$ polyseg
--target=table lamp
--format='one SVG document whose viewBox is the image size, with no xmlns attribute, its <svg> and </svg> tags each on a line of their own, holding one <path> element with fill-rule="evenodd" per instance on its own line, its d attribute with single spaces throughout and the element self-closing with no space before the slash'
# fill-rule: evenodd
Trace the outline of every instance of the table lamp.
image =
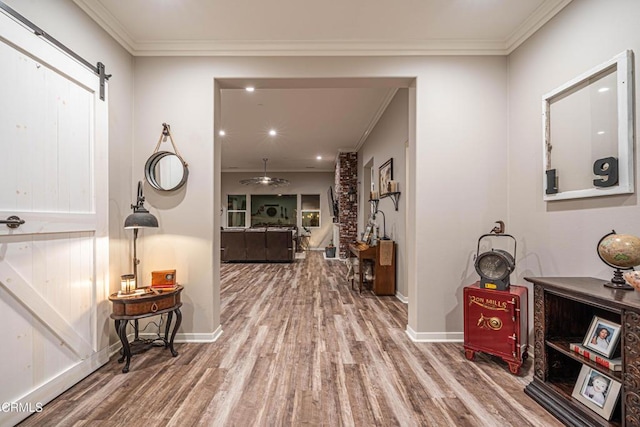
<svg viewBox="0 0 640 427">
<path fill-rule="evenodd" d="M 143 204 L 145 199 L 143 193 L 142 182 L 138 181 L 137 197 L 137 201 L 135 205 L 130 205 L 134 212 L 125 219 L 124 228 L 127 229 L 133 229 L 133 268 L 136 287 L 139 282 L 137 272 L 137 267 L 140 261 L 137 257 L 137 248 L 136 244 L 139 228 L 158 228 L 158 222 L 157 218 L 144 208 Z"/>
</svg>

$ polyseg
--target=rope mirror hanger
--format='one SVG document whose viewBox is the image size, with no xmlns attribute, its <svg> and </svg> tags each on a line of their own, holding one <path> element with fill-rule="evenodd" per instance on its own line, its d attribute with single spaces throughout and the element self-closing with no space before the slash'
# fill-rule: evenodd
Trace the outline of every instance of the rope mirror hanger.
<svg viewBox="0 0 640 427">
<path fill-rule="evenodd" d="M 186 182 L 189 174 L 188 165 L 181 156 L 177 148 L 170 130 L 170 125 L 163 123 L 163 129 L 157 144 L 152 155 L 147 160 L 145 166 L 145 177 L 147 181 L 154 189 L 162 191 L 173 191 L 182 187 Z M 159 151 L 161 143 L 168 139 L 170 140 L 174 152 L 166 151 Z"/>
</svg>

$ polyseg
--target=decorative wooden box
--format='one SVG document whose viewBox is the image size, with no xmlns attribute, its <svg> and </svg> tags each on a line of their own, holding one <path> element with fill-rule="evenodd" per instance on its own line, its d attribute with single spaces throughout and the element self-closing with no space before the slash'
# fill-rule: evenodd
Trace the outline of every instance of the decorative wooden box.
<svg viewBox="0 0 640 427">
<path fill-rule="evenodd" d="M 527 314 L 528 300 L 527 287 L 511 285 L 508 290 L 503 291 L 479 288 L 481 283 L 477 282 L 464 288 L 464 341 L 465 355 L 467 359 L 473 360 L 475 352 L 482 352 L 498 356 L 508 363 L 510 372 L 517 375 L 523 362 L 527 358 L 528 336 L 528 318 Z"/>
<path fill-rule="evenodd" d="M 148 313 L 155 313 L 175 306 L 180 303 L 180 293 L 182 286 L 178 285 L 174 290 L 162 292 L 151 292 L 131 297 L 120 297 L 116 294 L 112 294 L 109 298 L 113 305 L 113 314 L 119 316 L 135 316 Z"/>
<path fill-rule="evenodd" d="M 176 270 L 152 271 L 152 279 L 151 286 L 156 287 L 176 287 Z"/>
</svg>

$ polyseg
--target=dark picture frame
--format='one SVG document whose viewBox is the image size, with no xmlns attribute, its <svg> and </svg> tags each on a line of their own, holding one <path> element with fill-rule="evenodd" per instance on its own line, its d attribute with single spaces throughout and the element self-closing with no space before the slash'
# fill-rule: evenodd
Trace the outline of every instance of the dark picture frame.
<svg viewBox="0 0 640 427">
<path fill-rule="evenodd" d="M 380 198 L 387 196 L 390 191 L 389 187 L 389 183 L 393 180 L 393 157 L 388 160 L 379 167 L 379 188 Z"/>
<path fill-rule="evenodd" d="M 611 358 L 613 355 L 617 346 L 620 335 L 621 329 L 620 325 L 597 316 L 593 316 L 590 326 L 583 340 L 583 346 L 588 349 L 593 351 L 607 358 Z"/>
<path fill-rule="evenodd" d="M 621 387 L 621 383 L 610 377 L 588 366 L 583 365 L 580 372 L 572 393 L 572 397 L 600 416 L 607 420 L 611 419 L 613 411 L 617 403 L 620 393 Z"/>
</svg>

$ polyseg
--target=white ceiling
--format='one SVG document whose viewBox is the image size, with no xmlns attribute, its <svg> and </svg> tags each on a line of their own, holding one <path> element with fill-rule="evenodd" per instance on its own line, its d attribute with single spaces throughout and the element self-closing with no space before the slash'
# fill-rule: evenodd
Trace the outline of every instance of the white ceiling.
<svg viewBox="0 0 640 427">
<path fill-rule="evenodd" d="M 232 55 L 287 56 L 435 55 L 507 55 L 572 0 L 326 0 L 313 2 L 302 0 L 126 0 L 73 0 L 93 19 L 134 56 Z M 262 157 L 269 157 L 268 171 L 304 171 L 333 170 L 337 151 L 357 149 L 380 116 L 398 87 L 406 87 L 409 83 L 394 80 L 353 79 L 349 81 L 306 80 L 292 81 L 263 80 L 250 82 L 258 88 L 252 94 L 242 89 L 248 82 L 230 79 L 222 82 L 222 127 L 227 132 L 222 147 L 222 168 L 229 171 L 263 171 Z M 271 127 L 279 133 L 274 137 L 267 135 Z M 320 162 L 314 158 L 318 155 L 324 157 Z"/>
</svg>

